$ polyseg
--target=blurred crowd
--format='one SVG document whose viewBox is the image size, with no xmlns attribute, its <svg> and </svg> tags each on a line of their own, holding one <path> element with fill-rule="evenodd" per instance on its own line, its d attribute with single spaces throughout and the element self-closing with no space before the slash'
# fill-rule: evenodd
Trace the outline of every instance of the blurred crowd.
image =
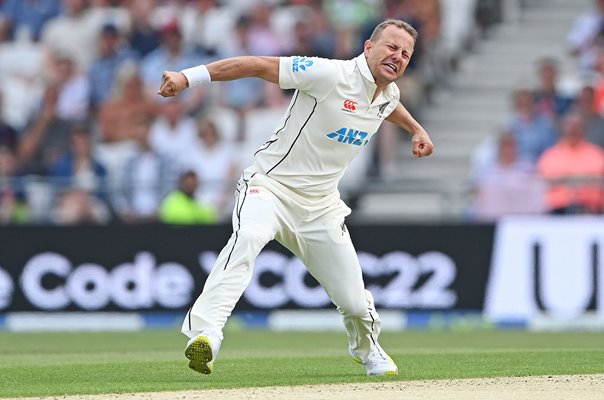
<svg viewBox="0 0 604 400">
<path fill-rule="evenodd" d="M 437 88 L 446 86 L 475 30 L 487 36 L 490 25 L 500 22 L 501 0 L 140 0 L 0 0 L 0 215 L 0 224 L 91 224 L 161 222 L 179 224 L 210 224 L 228 220 L 232 209 L 234 183 L 252 159 L 255 150 L 279 124 L 292 93 L 255 78 L 191 89 L 176 98 L 164 99 L 156 94 L 163 70 L 179 70 L 229 56 L 242 55 L 302 55 L 348 59 L 361 53 L 363 43 L 378 22 L 388 17 L 405 19 L 421 33 L 411 64 L 400 83 L 403 103 L 420 119 Z M 520 87 L 512 94 L 510 115 L 496 137 L 486 139 L 475 151 L 471 181 L 474 194 L 468 210 L 468 220 L 491 221 L 510 214 L 601 214 L 604 210 L 604 0 L 594 0 L 593 11 L 579 18 L 568 31 L 568 60 L 540 59 L 535 69 L 536 87 Z M 393 163 L 393 138 L 399 134 L 391 124 L 384 124 L 376 142 L 353 166 L 356 185 L 364 184 L 360 176 L 378 177 Z M 581 82 L 571 90 L 560 87 L 560 63 L 572 60 Z"/>
<path fill-rule="evenodd" d="M 604 0 L 593 0 L 593 11 L 578 18 L 568 32 L 567 41 L 568 59 L 562 60 L 545 57 L 537 62 L 535 70 L 536 87 L 519 87 L 513 92 L 508 120 L 500 128 L 497 136 L 486 140 L 478 146 L 473 160 L 472 183 L 474 191 L 474 199 L 469 211 L 470 219 L 478 221 L 492 221 L 506 215 L 527 214 L 602 214 L 604 210 Z M 571 85 L 562 85 L 563 78 L 559 72 L 562 61 L 570 66 L 576 83 Z"/>
<path fill-rule="evenodd" d="M 220 83 L 188 90 L 177 98 L 163 99 L 157 93 L 163 70 L 179 70 L 229 56 L 244 55 L 303 55 L 348 59 L 361 53 L 363 44 L 377 23 L 387 17 L 406 19 L 420 31 L 420 39 L 404 82 L 404 98 L 409 108 L 419 108 L 452 67 L 459 52 L 455 48 L 443 49 L 441 0 L 252 0 L 0 0 L 0 201 L 0 224 L 52 223 L 56 224 L 164 222 L 181 224 L 218 222 L 230 218 L 235 180 L 252 159 L 254 151 L 278 125 L 292 94 L 256 78 Z M 363 175 L 378 157 L 373 153 L 363 167 Z M 456 24 L 461 44 L 466 24 Z M 469 12 L 475 1 L 464 1 Z"/>
</svg>

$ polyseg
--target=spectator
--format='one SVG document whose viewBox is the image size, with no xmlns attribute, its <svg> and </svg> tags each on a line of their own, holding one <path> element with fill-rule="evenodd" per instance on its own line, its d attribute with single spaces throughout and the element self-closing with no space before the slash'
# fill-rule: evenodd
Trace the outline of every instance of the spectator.
<svg viewBox="0 0 604 400">
<path fill-rule="evenodd" d="M 101 27 L 108 24 L 115 26 L 119 32 L 129 32 L 131 28 L 131 17 L 129 11 L 125 6 L 130 0 L 126 1 L 122 0 L 87 0 L 89 5 L 88 12 L 88 18 L 90 19 L 92 27 Z M 154 1 L 148 1 L 152 3 Z"/>
<path fill-rule="evenodd" d="M 175 162 L 182 159 L 182 155 L 187 153 L 196 146 L 197 127 L 193 118 L 185 114 L 184 106 L 179 99 L 168 99 L 159 104 L 159 116 L 152 125 L 149 138 L 152 148 L 157 152 L 170 158 Z"/>
<path fill-rule="evenodd" d="M 281 36 L 291 38 L 287 43 L 283 43 L 288 46 L 287 52 L 291 55 L 300 55 L 315 56 L 323 58 L 332 58 L 336 52 L 335 48 L 336 44 L 336 35 L 328 16 L 322 6 L 321 2 L 304 0 L 300 1 L 291 1 L 283 7 L 274 9 L 271 19 L 277 33 Z"/>
<path fill-rule="evenodd" d="M 2 93 L 0 90 L 0 145 L 8 148 L 9 150 L 13 151 L 16 149 L 18 136 L 16 129 L 15 129 L 4 121 L 3 117 L 2 108 L 3 102 Z"/>
<path fill-rule="evenodd" d="M 58 87 L 59 91 L 58 95 L 56 112 L 59 117 L 67 120 L 78 121 L 82 121 L 88 118 L 89 114 L 90 88 L 90 84 L 85 74 L 80 71 L 75 63 L 75 59 L 73 55 L 65 52 L 55 52 L 52 57 L 51 79 Z"/>
<path fill-rule="evenodd" d="M 151 23 L 151 15 L 157 3 L 157 0 L 133 0 L 128 3 L 129 9 L 129 13 L 132 19 L 132 26 L 130 31 L 129 40 L 130 45 L 140 58 L 144 57 L 159 47 L 160 43 L 160 32 L 154 28 Z"/>
<path fill-rule="evenodd" d="M 173 21 L 163 26 L 161 30 L 161 45 L 156 49 L 144 57 L 141 62 L 141 75 L 147 92 L 152 95 L 156 94 L 158 82 L 157 77 L 162 75 L 163 71 L 168 70 L 181 70 L 186 68 L 191 65 L 197 65 L 202 63 L 207 60 L 199 56 L 191 49 L 186 47 L 183 42 L 181 32 L 177 22 Z M 204 98 L 203 91 L 199 88 L 195 88 L 186 96 L 182 98 L 185 106 L 185 112 L 197 111 L 201 106 Z"/>
<path fill-rule="evenodd" d="M 595 94 L 594 88 L 591 86 L 584 86 L 581 90 L 576 100 L 577 106 L 576 104 L 577 110 L 582 119 L 584 127 L 586 139 L 592 143 L 597 145 L 604 149 L 604 117 L 597 113 L 594 100 Z"/>
<path fill-rule="evenodd" d="M 19 142 L 17 152 L 17 162 L 19 174 L 27 175 L 31 174 L 36 175 L 47 175 L 49 169 L 68 149 L 69 135 L 71 127 L 71 122 L 57 115 L 58 91 L 57 85 L 49 85 L 46 90 L 43 97 L 39 112 L 35 113 L 34 117 L 25 130 Z"/>
<path fill-rule="evenodd" d="M 509 132 L 504 132 L 497 138 L 497 157 L 495 161 L 484 166 L 476 172 L 474 179 L 475 198 L 473 216 L 478 221 L 494 221 L 503 216 L 517 214 L 534 214 L 544 212 L 545 205 L 544 203 L 545 187 L 543 183 L 536 175 L 534 164 L 519 158 L 514 135 Z"/>
<path fill-rule="evenodd" d="M 106 205 L 88 191 L 83 189 L 75 188 L 67 188 L 56 197 L 56 203 L 51 213 L 51 221 L 59 225 L 100 224 L 105 224 L 109 222 L 110 218 L 110 213 Z"/>
<path fill-rule="evenodd" d="M 272 28 L 271 23 L 271 16 L 274 8 L 265 0 L 262 0 L 253 6 L 249 13 L 250 17 L 249 21 L 248 32 L 249 41 L 248 43 L 249 55 L 276 55 L 281 54 L 286 47 L 285 38 L 278 36 Z"/>
<path fill-rule="evenodd" d="M 228 7 L 221 6 L 217 0 L 193 0 L 187 10 L 181 14 L 181 24 L 185 43 L 189 44 L 199 52 L 211 56 L 216 56 L 225 43 L 229 43 L 233 41 L 233 36 L 235 21 L 235 16 L 233 10 Z"/>
<path fill-rule="evenodd" d="M 233 205 L 232 187 L 241 173 L 235 160 L 235 150 L 232 143 L 223 140 L 216 124 L 206 117 L 198 122 L 198 132 L 199 140 L 196 146 L 190 149 L 186 157 L 186 167 L 194 171 L 204 184 L 199 189 L 196 193 L 196 199 L 210 204 L 222 215 L 229 215 Z"/>
<path fill-rule="evenodd" d="M 0 225 L 15 224 L 22 224 L 29 221 L 29 211 L 24 189 L 21 182 L 16 175 L 16 159 L 14 154 L 9 147 L 0 144 Z"/>
<path fill-rule="evenodd" d="M 191 0 L 159 0 L 155 2 L 150 18 L 152 25 L 160 28 L 174 22 L 180 25 L 180 16 L 186 12 L 188 4 Z"/>
<path fill-rule="evenodd" d="M 60 14 L 60 3 L 56 0 L 4 0 L 4 2 L 0 2 L 0 43 L 6 39 L 13 40 L 17 31 L 21 29 L 26 29 L 34 41 L 38 41 L 43 27 L 48 21 Z"/>
<path fill-rule="evenodd" d="M 558 68 L 556 60 L 549 58 L 544 58 L 539 63 L 538 69 L 539 81 L 539 85 L 533 93 L 535 101 L 535 106 L 538 112 L 542 114 L 547 115 L 554 119 L 562 117 L 571 107 L 573 99 L 560 93 L 557 86 L 558 74 Z"/>
<path fill-rule="evenodd" d="M 259 107 L 265 103 L 278 103 L 283 96 L 281 90 L 276 90 L 272 85 L 268 85 L 265 81 L 253 78 L 245 78 L 235 82 L 231 81 L 223 82 L 220 86 L 221 92 L 220 96 L 221 100 L 221 105 L 236 110 L 243 119 L 244 114 L 255 108 Z M 251 41 L 251 20 L 247 15 L 243 15 L 238 20 L 235 27 L 235 46 L 223 52 L 228 56 L 235 56 L 252 54 Z M 244 131 L 241 136 L 245 137 Z"/>
<path fill-rule="evenodd" d="M 137 66 L 126 61 L 119 69 L 113 83 L 112 95 L 107 102 L 102 104 L 98 114 L 101 138 L 105 142 L 119 142 L 132 139 L 132 134 L 135 130 L 135 122 L 142 120 L 149 120 L 153 118 L 156 108 L 153 102 L 149 99 L 147 94 L 144 89 Z"/>
<path fill-rule="evenodd" d="M 595 8 L 590 12 L 583 15 L 576 19 L 567 38 L 567 42 L 572 55 L 578 57 L 580 69 L 584 75 L 589 75 L 594 68 L 598 50 L 604 43 L 604 32 L 603 28 L 604 16 L 604 0 L 593 0 Z"/>
<path fill-rule="evenodd" d="M 179 178 L 178 188 L 167 197 L 163 202 L 161 206 L 160 219 L 163 223 L 179 225 L 208 224 L 213 224 L 217 221 L 216 212 L 212 206 L 195 201 L 195 193 L 198 189 L 199 185 L 198 177 L 194 171 L 186 171 Z"/>
<path fill-rule="evenodd" d="M 535 163 L 544 151 L 556 143 L 557 139 L 557 131 L 553 120 L 547 116 L 539 114 L 535 107 L 532 92 L 526 89 L 519 89 L 514 94 L 514 111 L 510 118 L 508 127 L 515 137 L 520 158 L 528 160 Z"/>
<path fill-rule="evenodd" d="M 325 25 L 321 25 L 321 16 L 323 21 L 327 20 L 325 14 L 316 16 L 319 20 L 312 18 L 303 18 L 295 22 L 293 33 L 292 49 L 288 52 L 293 55 L 315 56 L 325 58 L 331 57 L 335 52 L 335 38 L 332 32 L 326 29 Z"/>
<path fill-rule="evenodd" d="M 594 72 L 594 78 L 586 81 L 594 83 L 594 106 L 596 110 L 599 114 L 604 116 L 604 47 L 603 49 L 598 50 L 596 56 L 596 62 Z"/>
<path fill-rule="evenodd" d="M 293 38 L 291 48 L 288 54 L 293 55 L 312 56 L 316 54 L 319 56 L 320 50 L 315 48 L 313 32 L 313 21 L 304 19 L 301 19 L 297 21 L 296 20 L 293 31 Z M 325 53 L 320 56 L 326 59 Z"/>
<path fill-rule="evenodd" d="M 324 0 L 324 7 L 333 27 L 334 25 L 336 36 L 336 58 L 347 59 L 355 57 L 358 51 L 357 45 L 359 41 L 357 35 L 361 27 L 379 19 L 377 15 L 380 10 L 367 0 L 354 1 L 348 0 Z"/>
<path fill-rule="evenodd" d="M 88 73 L 88 80 L 91 88 L 90 97 L 90 102 L 93 108 L 96 109 L 110 98 L 111 94 L 111 89 L 119 68 L 126 62 L 135 60 L 135 54 L 122 42 L 120 32 L 116 26 L 112 24 L 107 24 L 102 27 L 98 45 L 99 53 L 98 57 L 94 60 Z"/>
<path fill-rule="evenodd" d="M 87 70 L 96 52 L 95 44 L 99 27 L 94 25 L 93 21 L 88 13 L 86 0 L 62 0 L 61 14 L 47 23 L 42 31 L 41 40 L 45 47 L 53 52 L 72 54 L 75 58 L 76 67 L 84 71 Z"/>
<path fill-rule="evenodd" d="M 547 195 L 547 202 L 550 212 L 554 214 L 601 213 L 604 208 L 604 153 L 601 148 L 588 142 L 584 136 L 584 128 L 580 115 L 570 114 L 563 119 L 562 126 L 562 136 L 559 143 L 544 152 L 538 163 L 538 172 L 543 178 L 548 180 L 550 186 Z"/>
<path fill-rule="evenodd" d="M 150 222 L 159 220 L 159 210 L 162 201 L 174 187 L 174 168 L 172 160 L 154 151 L 149 142 L 149 136 L 150 120 L 138 118 L 132 136 L 136 141 L 136 148 L 134 153 L 126 159 L 119 181 L 114 203 L 121 220 L 128 223 Z"/>
<path fill-rule="evenodd" d="M 1 90 L 6 94 L 11 93 L 5 97 L 0 112 L 7 123 L 19 131 L 23 129 L 35 108 L 38 104 L 44 90 L 46 69 L 44 65 L 44 48 L 38 43 L 34 43 L 28 33 L 21 30 L 17 34 L 13 41 L 0 43 L 0 80 L 2 84 Z"/>
<path fill-rule="evenodd" d="M 407 0 L 402 3 L 410 3 L 411 7 L 417 7 L 417 15 L 423 30 L 421 33 L 424 37 L 422 46 L 425 51 L 427 46 L 432 49 L 441 38 L 443 21 L 443 8 L 440 0 L 417 0 L 414 2 Z"/>
<path fill-rule="evenodd" d="M 70 134 L 70 148 L 55 164 L 51 166 L 49 175 L 56 180 L 55 184 L 59 187 L 76 187 L 94 193 L 97 197 L 106 199 L 106 182 L 107 172 L 106 168 L 93 157 L 90 128 L 82 124 L 77 124 L 72 127 Z"/>
</svg>

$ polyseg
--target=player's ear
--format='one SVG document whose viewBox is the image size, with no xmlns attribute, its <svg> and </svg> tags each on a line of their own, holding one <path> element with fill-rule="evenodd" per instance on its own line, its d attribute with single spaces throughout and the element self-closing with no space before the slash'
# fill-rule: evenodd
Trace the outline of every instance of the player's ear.
<svg viewBox="0 0 604 400">
<path fill-rule="evenodd" d="M 365 56 L 368 56 L 368 54 L 373 45 L 373 43 L 369 39 L 364 42 L 364 52 Z"/>
</svg>

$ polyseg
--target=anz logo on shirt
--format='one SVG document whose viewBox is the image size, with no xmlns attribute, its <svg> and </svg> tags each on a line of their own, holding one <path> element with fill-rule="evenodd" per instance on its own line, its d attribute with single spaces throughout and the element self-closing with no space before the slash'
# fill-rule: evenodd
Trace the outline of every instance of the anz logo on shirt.
<svg viewBox="0 0 604 400">
<path fill-rule="evenodd" d="M 369 141 L 368 136 L 370 135 L 366 132 L 360 131 L 353 129 L 349 129 L 344 127 L 336 131 L 330 133 L 326 135 L 329 139 L 336 140 L 341 143 L 348 144 L 356 146 L 365 146 Z"/>
<path fill-rule="evenodd" d="M 305 71 L 306 69 L 311 67 L 314 63 L 313 61 L 305 57 L 301 57 L 297 56 L 299 57 L 294 57 L 292 65 L 292 70 L 293 72 L 297 72 L 300 70 Z"/>
</svg>

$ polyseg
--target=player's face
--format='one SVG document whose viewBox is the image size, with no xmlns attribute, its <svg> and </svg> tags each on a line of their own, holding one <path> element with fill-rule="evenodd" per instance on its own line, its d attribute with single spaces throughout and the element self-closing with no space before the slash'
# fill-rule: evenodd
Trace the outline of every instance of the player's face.
<svg viewBox="0 0 604 400">
<path fill-rule="evenodd" d="M 391 24 L 384 29 L 375 41 L 367 40 L 364 46 L 364 53 L 367 59 L 368 65 L 377 84 L 382 85 L 392 82 L 400 78 L 404 72 L 409 62 L 413 52 L 415 43 L 413 37 L 406 31 Z"/>
</svg>

